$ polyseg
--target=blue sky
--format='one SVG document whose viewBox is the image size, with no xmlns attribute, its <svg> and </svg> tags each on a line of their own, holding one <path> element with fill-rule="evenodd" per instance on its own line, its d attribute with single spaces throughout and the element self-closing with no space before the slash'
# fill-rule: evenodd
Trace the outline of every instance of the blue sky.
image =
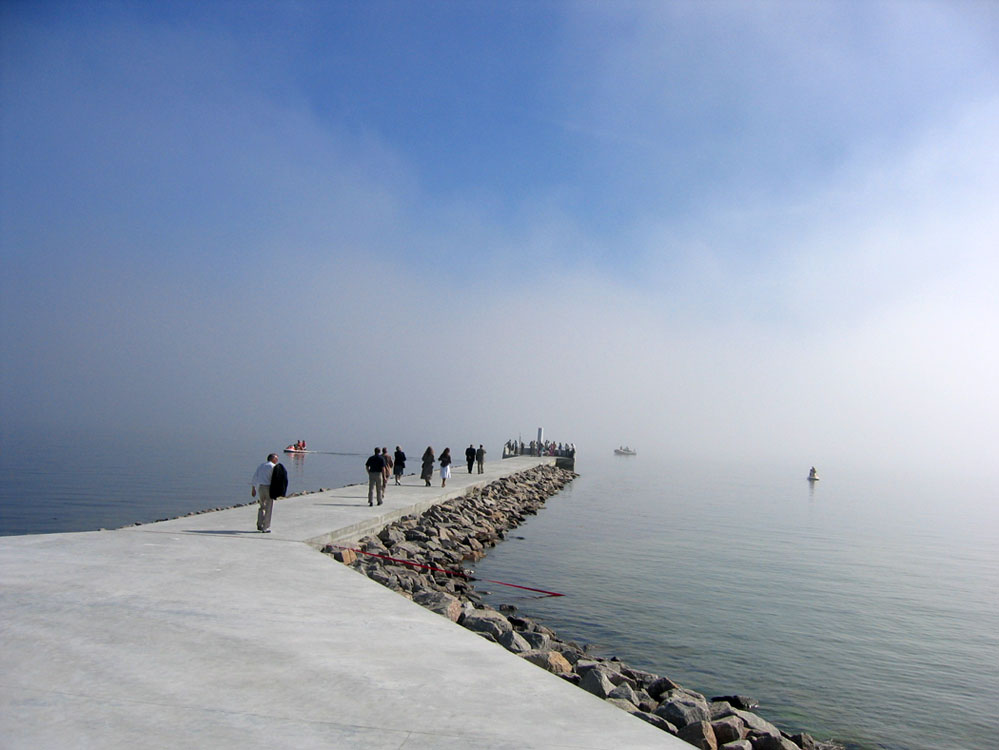
<svg viewBox="0 0 999 750">
<path fill-rule="evenodd" d="M 628 441 L 680 453 L 808 461 L 862 460 L 881 450 L 897 463 L 939 459 L 954 468 L 980 464 L 999 447 L 997 310 L 999 170 L 999 7 L 990 2 L 750 3 L 449 2 L 427 3 L 13 3 L 2 8 L 0 251 L 3 255 L 3 413 L 6 433 L 74 427 L 100 433 L 241 431 L 269 423 L 276 443 L 305 435 L 326 442 L 501 440 L 544 423 L 551 434 L 595 445 Z M 369 410 L 373 393 L 391 408 Z"/>
</svg>

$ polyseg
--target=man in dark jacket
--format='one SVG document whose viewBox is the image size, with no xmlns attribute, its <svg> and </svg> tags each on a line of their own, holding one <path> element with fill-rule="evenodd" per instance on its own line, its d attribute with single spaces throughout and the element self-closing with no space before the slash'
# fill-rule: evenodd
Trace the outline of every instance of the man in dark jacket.
<svg viewBox="0 0 999 750">
<path fill-rule="evenodd" d="M 473 445 L 471 443 L 465 452 L 465 455 L 469 474 L 473 473 L 473 466 L 475 462 L 476 456 L 476 451 Z"/>
<path fill-rule="evenodd" d="M 276 499 L 285 496 L 288 488 L 288 475 L 285 467 L 281 463 L 277 463 L 273 469 L 270 486 L 270 494 L 272 499 Z"/>
<path fill-rule="evenodd" d="M 368 458 L 365 465 L 367 470 L 369 479 L 368 490 L 368 500 L 369 506 L 374 506 L 373 496 L 376 492 L 378 505 L 383 505 L 384 481 L 384 476 L 383 471 L 385 467 L 385 463 L 379 448 L 376 447 L 372 456 Z"/>
</svg>

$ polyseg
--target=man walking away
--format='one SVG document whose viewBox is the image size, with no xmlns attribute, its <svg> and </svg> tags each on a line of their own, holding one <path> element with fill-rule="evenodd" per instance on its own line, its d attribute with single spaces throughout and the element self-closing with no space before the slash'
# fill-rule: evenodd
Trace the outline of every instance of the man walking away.
<svg viewBox="0 0 999 750">
<path fill-rule="evenodd" d="M 257 531 L 264 533 L 270 533 L 270 527 L 273 503 L 273 499 L 271 495 L 271 485 L 275 469 L 278 465 L 278 455 L 273 453 L 267 456 L 267 460 L 258 467 L 251 481 L 251 497 L 257 497 L 259 505 L 257 520 Z M 280 471 L 284 476 L 284 486 L 280 488 L 282 495 L 287 489 L 287 476 L 282 466 Z"/>
<path fill-rule="evenodd" d="M 471 443 L 467 449 L 466 448 L 465 455 L 468 469 L 468 473 L 471 474 L 472 472 L 476 457 L 476 450 Z"/>
<path fill-rule="evenodd" d="M 369 506 L 374 506 L 373 495 L 377 494 L 377 505 L 383 505 L 384 477 L 383 471 L 385 467 L 385 463 L 380 453 L 380 449 L 375 446 L 373 455 L 367 459 L 366 464 L 369 479 L 368 490 L 368 500 Z"/>
<path fill-rule="evenodd" d="M 478 474 L 482 474 L 484 471 L 484 459 L 486 452 L 482 444 L 481 443 L 479 447 L 475 454 L 475 459 L 477 463 Z"/>
<path fill-rule="evenodd" d="M 387 491 L 388 482 L 391 475 L 394 464 L 393 458 L 389 453 L 387 447 L 382 447 L 382 458 L 384 463 L 383 474 L 383 492 Z"/>
</svg>

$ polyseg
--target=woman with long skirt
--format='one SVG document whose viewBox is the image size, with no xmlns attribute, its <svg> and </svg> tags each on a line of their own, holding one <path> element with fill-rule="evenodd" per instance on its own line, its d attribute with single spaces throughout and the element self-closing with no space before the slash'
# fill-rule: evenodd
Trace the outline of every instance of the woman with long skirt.
<svg viewBox="0 0 999 750">
<path fill-rule="evenodd" d="M 395 482 L 396 486 L 401 484 L 400 480 L 404 473 L 406 457 L 400 446 L 397 445 L 394 456 L 394 470 L 393 468 Z"/>
<path fill-rule="evenodd" d="M 435 455 L 432 447 L 428 446 L 422 457 L 421 477 L 425 482 L 427 487 L 431 486 L 431 479 L 433 475 L 435 460 Z"/>
</svg>

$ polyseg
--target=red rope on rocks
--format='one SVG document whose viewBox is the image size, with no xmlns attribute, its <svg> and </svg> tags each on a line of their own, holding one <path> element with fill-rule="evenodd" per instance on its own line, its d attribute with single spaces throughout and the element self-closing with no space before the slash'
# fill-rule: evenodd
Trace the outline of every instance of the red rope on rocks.
<svg viewBox="0 0 999 750">
<path fill-rule="evenodd" d="M 561 597 L 566 595 L 560 593 L 488 579 L 479 579 L 462 572 L 444 569 L 412 561 L 395 558 L 339 545 L 330 544 L 329 546 L 343 550 L 349 550 L 356 553 L 415 567 L 460 577 L 470 581 L 481 581 L 520 589 L 540 593 L 552 597 Z"/>
</svg>

